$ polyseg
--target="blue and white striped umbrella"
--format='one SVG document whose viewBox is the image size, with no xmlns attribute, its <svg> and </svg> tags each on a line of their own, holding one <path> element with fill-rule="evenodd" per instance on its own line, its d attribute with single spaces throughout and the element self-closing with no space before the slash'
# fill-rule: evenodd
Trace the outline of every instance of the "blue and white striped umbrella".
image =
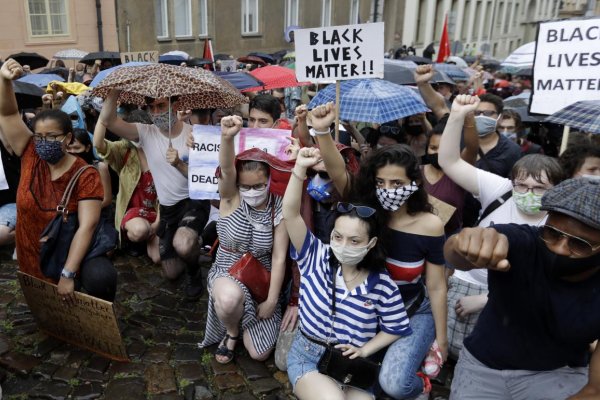
<svg viewBox="0 0 600 400">
<path fill-rule="evenodd" d="M 600 100 L 589 100 L 576 102 L 556 112 L 545 119 L 544 121 L 568 126 L 584 132 L 589 132 L 595 134 L 600 134 Z"/>
<path fill-rule="evenodd" d="M 341 120 L 379 123 L 383 123 L 416 114 L 429 111 L 419 94 L 408 88 L 382 79 L 357 79 L 342 81 L 340 85 L 340 116 Z M 324 89 L 318 92 L 309 104 L 309 109 L 328 102 L 336 102 L 336 91 L 335 84 L 331 84 Z"/>
</svg>

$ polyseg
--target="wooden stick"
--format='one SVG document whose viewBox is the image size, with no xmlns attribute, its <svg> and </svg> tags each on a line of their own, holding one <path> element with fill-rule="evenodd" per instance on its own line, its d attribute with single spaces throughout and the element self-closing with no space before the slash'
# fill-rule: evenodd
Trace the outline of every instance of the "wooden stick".
<svg viewBox="0 0 600 400">
<path fill-rule="evenodd" d="M 568 139 L 570 131 L 570 127 L 565 125 L 563 131 L 563 133 L 561 145 L 560 149 L 559 154 L 560 155 L 565 151 L 567 147 Z"/>
<path fill-rule="evenodd" d="M 340 106 L 340 80 L 336 80 L 336 100 L 335 104 L 336 108 L 335 127 L 335 141 L 339 143 L 339 128 Z"/>
</svg>

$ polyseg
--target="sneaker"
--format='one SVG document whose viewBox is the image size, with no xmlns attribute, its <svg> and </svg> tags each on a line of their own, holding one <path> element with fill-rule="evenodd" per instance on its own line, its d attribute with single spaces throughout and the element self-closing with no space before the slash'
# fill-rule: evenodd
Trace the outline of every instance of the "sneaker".
<svg viewBox="0 0 600 400">
<path fill-rule="evenodd" d="M 195 275 L 186 274 L 186 280 L 185 295 L 186 299 L 191 301 L 196 300 L 202 296 L 204 288 L 202 281 L 201 272 L 202 271 L 198 270 Z"/>
<path fill-rule="evenodd" d="M 432 390 L 432 386 L 429 379 L 425 374 L 421 372 L 417 372 L 417 376 L 419 376 L 423 381 L 423 390 L 422 394 L 416 399 L 421 399 L 421 398 L 425 399 L 429 399 L 429 394 Z M 424 395 L 427 395 L 424 397 L 420 397 Z"/>
<path fill-rule="evenodd" d="M 424 361 L 422 366 L 422 370 L 427 377 L 432 378 L 436 378 L 439 374 L 441 370 L 443 363 L 441 351 L 436 341 L 434 341 Z"/>
</svg>

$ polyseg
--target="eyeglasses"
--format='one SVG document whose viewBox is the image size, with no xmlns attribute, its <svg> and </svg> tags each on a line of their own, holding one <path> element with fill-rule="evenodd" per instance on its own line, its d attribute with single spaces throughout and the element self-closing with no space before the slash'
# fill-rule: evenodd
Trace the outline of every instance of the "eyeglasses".
<svg viewBox="0 0 600 400">
<path fill-rule="evenodd" d="M 259 183 L 261 184 L 249 185 L 244 185 L 240 184 L 238 185 L 238 189 L 243 192 L 245 192 L 251 190 L 263 190 L 267 187 L 267 183 Z"/>
<path fill-rule="evenodd" d="M 578 237 L 564 232 L 550 225 L 545 224 L 541 229 L 541 239 L 549 245 L 554 245 L 563 238 L 567 238 L 567 245 L 572 253 L 576 255 L 586 257 L 590 255 L 596 250 L 600 249 L 600 245 L 594 246 L 584 239 Z"/>
<path fill-rule="evenodd" d="M 526 185 L 522 184 L 514 183 L 513 181 L 513 188 L 515 192 L 522 194 L 524 194 L 530 191 L 534 193 L 533 194 L 537 195 L 541 195 L 545 194 L 547 190 L 550 190 L 548 188 L 542 187 L 530 187 Z"/>
<path fill-rule="evenodd" d="M 380 134 L 381 133 L 386 134 L 390 133 L 389 134 L 397 135 L 401 132 L 400 127 L 395 126 L 383 125 L 379 127 Z"/>
<path fill-rule="evenodd" d="M 376 210 L 370 207 L 364 206 L 357 206 L 351 203 L 345 202 L 338 202 L 336 208 L 338 212 L 343 213 L 347 213 L 351 212 L 355 210 L 357 215 L 362 218 L 368 218 L 372 216 L 376 213 Z"/>
<path fill-rule="evenodd" d="M 477 116 L 483 115 L 488 117 L 492 117 L 499 114 L 495 111 L 491 110 L 476 110 L 475 112 L 474 110 L 474 115 Z"/>
<path fill-rule="evenodd" d="M 49 142 L 62 141 L 66 135 L 67 134 L 52 135 L 48 135 L 44 136 L 37 134 L 33 134 L 32 136 L 34 141 L 37 142 Z M 62 139 L 58 139 L 61 138 L 62 136 Z"/>
</svg>

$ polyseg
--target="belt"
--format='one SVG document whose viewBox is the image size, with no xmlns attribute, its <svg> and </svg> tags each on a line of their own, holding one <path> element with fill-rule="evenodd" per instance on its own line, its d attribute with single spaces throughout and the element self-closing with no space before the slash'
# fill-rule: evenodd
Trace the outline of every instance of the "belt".
<svg viewBox="0 0 600 400">
<path fill-rule="evenodd" d="M 406 312 L 409 318 L 413 316 L 419 308 L 423 301 L 425 297 L 425 289 L 423 286 L 416 298 L 412 303 L 406 310 Z"/>
<path fill-rule="evenodd" d="M 327 344 L 326 342 L 313 338 L 309 336 L 300 329 L 299 330 L 303 337 L 305 338 L 311 342 L 321 346 L 327 347 L 331 344 Z"/>
</svg>

